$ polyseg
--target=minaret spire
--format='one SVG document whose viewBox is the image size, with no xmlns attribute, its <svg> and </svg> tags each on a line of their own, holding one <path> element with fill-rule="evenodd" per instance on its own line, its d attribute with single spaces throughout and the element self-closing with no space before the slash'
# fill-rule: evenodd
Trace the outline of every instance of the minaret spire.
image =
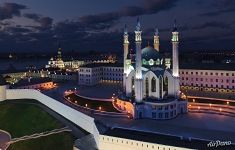
<svg viewBox="0 0 235 150">
<path fill-rule="evenodd" d="M 140 31 L 141 29 L 141 27 L 139 18 L 138 16 L 137 21 L 136 31 Z"/>
<path fill-rule="evenodd" d="M 154 49 L 158 51 L 159 53 L 159 45 L 160 47 L 159 38 L 159 33 L 158 28 L 155 29 L 154 38 Z"/>
<path fill-rule="evenodd" d="M 127 25 L 125 23 L 124 30 L 124 35 L 127 35 L 128 34 Z"/>
<path fill-rule="evenodd" d="M 173 32 L 176 32 L 177 30 L 176 19 L 174 21 Z"/>
<path fill-rule="evenodd" d="M 62 50 L 59 40 L 58 43 L 58 49 L 57 56 L 57 60 L 62 60 Z"/>
</svg>

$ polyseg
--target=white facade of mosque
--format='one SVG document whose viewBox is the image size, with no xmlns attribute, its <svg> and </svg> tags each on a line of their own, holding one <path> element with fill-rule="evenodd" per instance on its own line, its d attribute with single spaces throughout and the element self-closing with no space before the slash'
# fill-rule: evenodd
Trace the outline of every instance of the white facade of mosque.
<svg viewBox="0 0 235 150">
<path fill-rule="evenodd" d="M 140 23 L 138 20 L 135 32 L 136 56 L 134 64 L 128 55 L 129 47 L 128 35 L 126 26 L 124 32 L 124 63 L 123 86 L 123 95 L 119 99 L 131 101 L 135 107 L 131 107 L 135 110 L 129 110 L 122 106 L 117 106 L 121 108 L 125 108 L 127 112 L 133 112 L 133 116 L 136 118 L 167 119 L 174 118 L 178 113 L 187 113 L 187 101 L 181 101 L 179 97 L 180 93 L 179 74 L 178 51 L 179 38 L 178 37 L 179 34 L 175 25 L 172 34 L 172 55 L 173 53 L 172 62 L 172 70 L 170 70 L 169 66 L 166 62 L 161 56 L 159 52 L 159 40 L 158 31 L 156 30 L 154 37 L 154 48 L 149 46 L 143 49 L 142 49 L 141 45 L 142 41 L 141 34 L 142 33 Z"/>
</svg>

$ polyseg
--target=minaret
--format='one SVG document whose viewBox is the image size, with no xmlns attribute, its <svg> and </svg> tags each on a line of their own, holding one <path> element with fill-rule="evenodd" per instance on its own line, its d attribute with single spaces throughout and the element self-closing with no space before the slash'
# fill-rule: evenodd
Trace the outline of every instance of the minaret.
<svg viewBox="0 0 235 150">
<path fill-rule="evenodd" d="M 60 45 L 60 43 L 58 43 L 58 49 L 57 56 L 57 60 L 62 60 L 62 49 Z"/>
<path fill-rule="evenodd" d="M 172 40 L 171 38 L 172 44 L 172 56 L 173 62 L 172 64 L 173 68 L 172 66 L 172 71 L 174 79 L 173 82 L 174 80 L 174 85 L 175 86 L 171 87 L 173 91 L 172 92 L 174 93 L 172 93 L 177 99 L 179 96 L 180 89 L 179 76 L 179 66 L 178 53 L 179 37 L 178 39 L 179 32 L 177 31 L 176 22 L 175 20 L 174 25 L 174 27 L 172 33 Z"/>
<path fill-rule="evenodd" d="M 136 58 L 135 63 L 136 67 L 135 70 L 136 68 L 135 77 L 135 98 L 136 102 L 141 102 L 143 98 L 143 85 L 142 72 L 141 68 L 142 68 L 141 49 L 142 38 L 141 37 L 141 31 L 142 33 L 139 19 L 138 17 L 137 24 L 135 32 L 135 36 L 136 50 Z"/>
<path fill-rule="evenodd" d="M 135 32 L 135 36 L 136 50 L 136 63 L 135 61 L 136 65 L 136 79 L 142 79 L 142 73 L 141 69 L 142 65 L 141 58 L 141 45 L 142 41 L 141 34 L 142 32 L 140 28 L 141 28 L 139 19 L 138 17 L 137 24 Z"/>
<path fill-rule="evenodd" d="M 123 62 L 124 66 L 123 83 L 123 91 L 126 91 L 126 77 L 128 76 L 129 72 L 129 68 L 127 62 L 127 58 L 129 49 L 129 45 L 128 36 L 127 26 L 125 24 L 123 38 L 124 39 L 123 43 L 124 53 L 123 60 L 124 58 Z"/>
<path fill-rule="evenodd" d="M 179 32 L 177 30 L 176 24 L 176 20 L 175 20 L 173 29 L 172 34 L 172 40 L 171 38 L 172 44 L 172 53 L 173 65 L 172 63 L 173 67 L 172 70 L 174 78 L 175 77 L 179 77 L 179 67 L 178 56 L 178 52 L 179 38 L 178 39 Z"/>
<path fill-rule="evenodd" d="M 154 40 L 154 49 L 158 51 L 159 53 L 159 45 L 160 47 L 159 38 L 159 32 L 157 28 L 155 29 Z"/>
</svg>

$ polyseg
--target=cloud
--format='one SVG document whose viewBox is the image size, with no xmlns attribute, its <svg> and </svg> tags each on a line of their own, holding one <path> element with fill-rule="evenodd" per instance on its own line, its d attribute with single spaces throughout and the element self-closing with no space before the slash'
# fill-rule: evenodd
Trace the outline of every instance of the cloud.
<svg viewBox="0 0 235 150">
<path fill-rule="evenodd" d="M 35 21 L 37 21 L 42 17 L 38 14 L 32 13 L 27 13 L 23 15 L 25 17 L 31 19 Z"/>
<path fill-rule="evenodd" d="M 213 11 L 211 11 L 203 13 L 202 13 L 198 16 L 206 16 L 210 17 L 220 15 L 226 13 L 235 12 L 235 1 L 233 0 L 213 0 L 211 4 L 209 5 L 217 10 Z"/>
<path fill-rule="evenodd" d="M 50 28 L 52 26 L 53 20 L 52 18 L 48 17 L 43 17 L 41 18 L 40 18 L 38 22 L 41 24 L 41 27 L 46 28 Z"/>
<path fill-rule="evenodd" d="M 23 15 L 25 16 L 23 17 L 27 17 L 26 18 L 34 20 L 34 21 L 39 23 L 42 28 L 50 28 L 51 27 L 53 23 L 53 19 L 49 17 L 42 17 L 41 15 L 33 13 L 27 13 Z"/>
<path fill-rule="evenodd" d="M 10 19 L 14 17 L 12 16 L 21 16 L 21 10 L 28 8 L 24 5 L 13 3 L 5 3 L 2 5 L 0 5 L 0 20 Z"/>
<path fill-rule="evenodd" d="M 199 30 L 207 28 L 217 28 L 226 29 L 230 29 L 231 28 L 231 24 L 225 23 L 226 22 L 211 21 L 212 22 L 207 22 L 203 24 L 193 27 L 192 29 L 197 30 Z"/>
<path fill-rule="evenodd" d="M 220 10 L 209 12 L 203 13 L 198 16 L 206 16 L 210 17 L 220 15 L 226 13 L 235 12 L 235 8 L 230 8 L 226 9 Z"/>
<path fill-rule="evenodd" d="M 149 14 L 154 14 L 164 10 L 167 10 L 173 8 L 178 0 L 147 0 L 143 1 L 143 6 L 141 7 L 133 6 L 129 6 L 121 8 L 119 11 L 117 11 L 105 13 L 94 15 L 89 15 L 80 17 L 79 19 L 81 23 L 90 24 L 95 23 L 99 23 L 103 22 L 104 23 L 111 22 L 111 23 L 118 20 L 123 17 L 131 17 L 144 15 Z"/>
</svg>

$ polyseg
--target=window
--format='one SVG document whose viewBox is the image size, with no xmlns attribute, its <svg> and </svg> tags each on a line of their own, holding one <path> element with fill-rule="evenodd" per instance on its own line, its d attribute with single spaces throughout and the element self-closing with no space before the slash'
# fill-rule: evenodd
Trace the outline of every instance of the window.
<svg viewBox="0 0 235 150">
<path fill-rule="evenodd" d="M 168 106 L 165 106 L 165 110 L 168 110 Z"/>
<path fill-rule="evenodd" d="M 159 113 L 159 118 L 162 118 L 162 113 Z"/>
<path fill-rule="evenodd" d="M 153 77 L 151 81 L 151 90 L 152 92 L 156 92 L 156 79 Z"/>
<path fill-rule="evenodd" d="M 149 81 L 147 77 L 145 81 L 146 93 L 146 97 L 150 96 L 149 95 Z"/>
<path fill-rule="evenodd" d="M 152 118 L 156 118 L 156 112 L 152 112 Z"/>
<path fill-rule="evenodd" d="M 165 118 L 168 118 L 169 117 L 168 113 L 165 113 Z"/>
</svg>

